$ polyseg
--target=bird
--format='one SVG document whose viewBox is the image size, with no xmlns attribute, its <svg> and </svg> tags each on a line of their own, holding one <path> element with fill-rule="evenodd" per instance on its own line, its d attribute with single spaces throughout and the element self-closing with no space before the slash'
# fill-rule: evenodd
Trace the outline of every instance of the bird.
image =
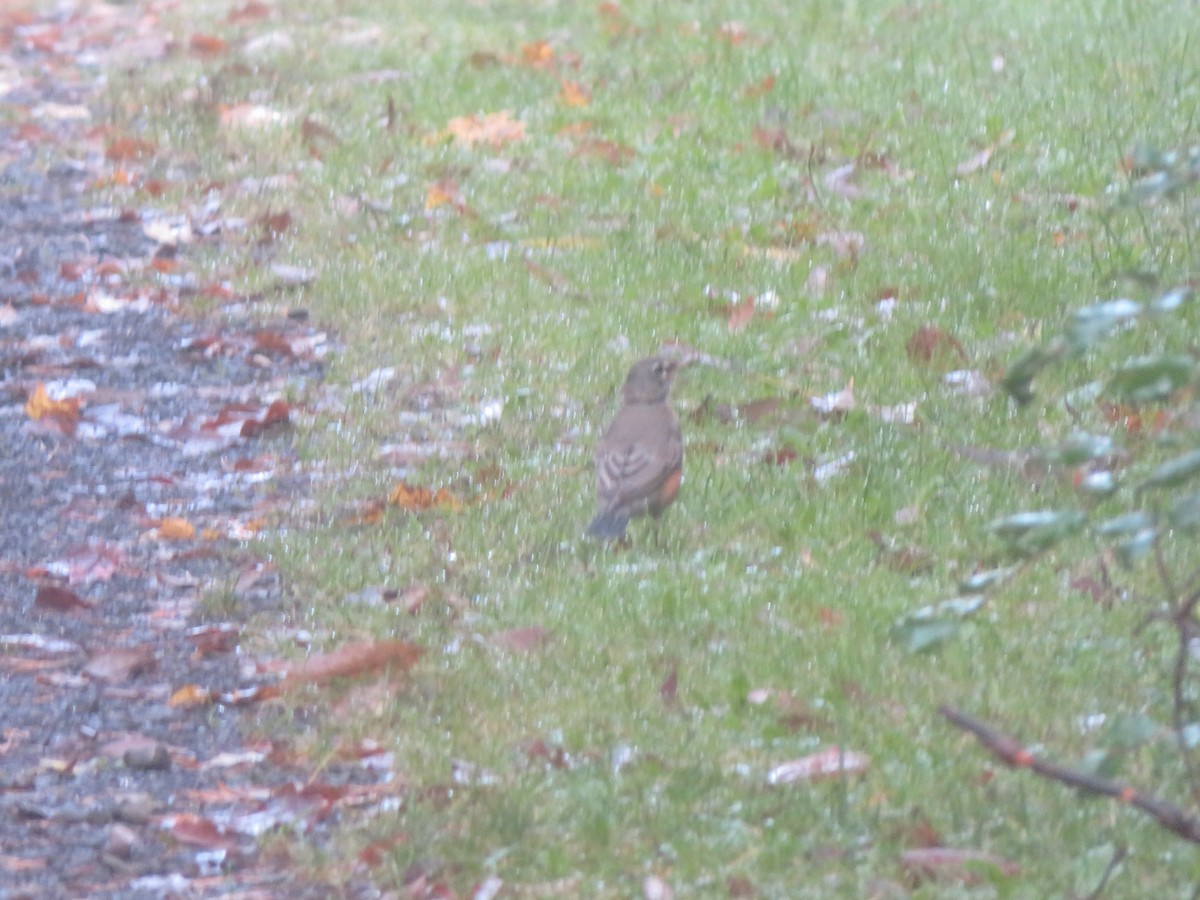
<svg viewBox="0 0 1200 900">
<path fill-rule="evenodd" d="M 629 519 L 648 512 L 656 519 L 674 501 L 682 481 L 683 443 L 679 421 L 669 401 L 672 378 L 682 363 L 662 355 L 640 359 L 630 369 L 622 389 L 622 405 L 595 446 L 595 462 L 598 511 L 587 529 L 588 536 L 603 540 L 623 539 Z"/>
</svg>

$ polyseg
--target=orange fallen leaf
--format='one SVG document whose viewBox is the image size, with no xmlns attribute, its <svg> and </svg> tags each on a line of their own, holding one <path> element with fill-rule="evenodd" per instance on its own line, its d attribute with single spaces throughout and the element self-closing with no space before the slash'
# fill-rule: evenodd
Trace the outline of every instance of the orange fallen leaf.
<svg viewBox="0 0 1200 900">
<path fill-rule="evenodd" d="M 160 539 L 167 540 L 190 540 L 194 538 L 196 533 L 195 526 L 182 517 L 168 517 L 161 520 L 157 529 L 157 534 Z"/>
<path fill-rule="evenodd" d="M 521 57 L 524 65 L 534 68 L 546 68 L 552 65 L 554 60 L 554 51 L 547 41 L 541 40 L 524 44 L 521 49 Z"/>
<path fill-rule="evenodd" d="M 78 420 L 81 401 L 78 397 L 55 400 L 50 397 L 43 384 L 39 382 L 35 387 L 33 392 L 29 397 L 25 406 L 25 412 L 31 419 L 38 420 L 48 416 L 71 422 Z"/>
<path fill-rule="evenodd" d="M 561 84 L 560 98 L 567 106 L 584 107 L 590 105 L 591 91 L 577 81 L 563 80 Z"/>
<path fill-rule="evenodd" d="M 173 692 L 168 701 L 168 706 L 172 708 L 187 709 L 208 705 L 212 699 L 211 691 L 196 684 L 188 684 Z"/>
<path fill-rule="evenodd" d="M 425 208 L 428 212 L 444 205 L 458 206 L 462 201 L 460 188 L 456 180 L 444 179 L 431 184 L 427 188 Z"/>
<path fill-rule="evenodd" d="M 227 42 L 218 36 L 199 33 L 192 35 L 189 41 L 189 48 L 192 53 L 201 56 L 214 56 L 225 52 L 227 48 Z"/>
<path fill-rule="evenodd" d="M 330 652 L 313 655 L 289 672 L 283 683 L 283 687 L 293 687 L 301 684 L 326 682 L 336 678 L 357 676 L 387 669 L 404 672 L 412 668 L 424 652 L 422 647 L 407 641 L 366 641 L 346 644 Z"/>
<path fill-rule="evenodd" d="M 462 508 L 462 502 L 447 489 L 442 487 L 435 493 L 426 488 L 413 486 L 401 481 L 393 489 L 388 497 L 388 503 L 409 511 L 422 511 L 435 506 L 458 510 Z"/>
<path fill-rule="evenodd" d="M 480 116 L 453 117 L 447 124 L 446 132 L 458 144 L 468 147 L 473 147 L 478 144 L 486 144 L 497 150 L 503 145 L 524 140 L 526 136 L 524 123 L 512 117 L 512 113 L 506 109 L 501 111 Z"/>
</svg>

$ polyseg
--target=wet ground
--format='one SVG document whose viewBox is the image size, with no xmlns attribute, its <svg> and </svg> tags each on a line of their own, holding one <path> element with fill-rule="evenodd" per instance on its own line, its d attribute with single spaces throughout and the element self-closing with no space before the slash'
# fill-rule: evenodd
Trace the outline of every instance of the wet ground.
<svg viewBox="0 0 1200 900">
<path fill-rule="evenodd" d="M 289 785 L 305 776 L 275 758 L 279 748 L 251 735 L 262 707 L 253 701 L 275 676 L 239 650 L 241 624 L 264 612 L 287 613 L 288 599 L 257 538 L 280 504 L 305 492 L 290 446 L 293 408 L 279 398 L 305 396 L 321 380 L 321 338 L 302 318 L 202 317 L 193 312 L 195 291 L 175 257 L 189 252 L 147 237 L 148 208 L 110 209 L 96 183 L 105 166 L 94 132 L 98 71 L 62 62 L 63 50 L 29 38 L 47 24 L 68 39 L 70 9 L 48 19 L 1 17 L 6 80 L 0 131 L 0 655 L 0 898 L 343 895 L 352 889 L 313 884 L 294 874 L 286 853 L 263 856 L 255 832 L 286 824 L 321 828 L 330 803 Z"/>
</svg>

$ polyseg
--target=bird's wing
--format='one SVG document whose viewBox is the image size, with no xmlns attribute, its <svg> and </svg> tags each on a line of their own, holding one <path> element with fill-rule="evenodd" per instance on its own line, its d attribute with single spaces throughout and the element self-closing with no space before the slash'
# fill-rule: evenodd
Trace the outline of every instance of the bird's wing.
<svg viewBox="0 0 1200 900">
<path fill-rule="evenodd" d="M 649 409 L 627 408 L 618 415 L 598 445 L 596 454 L 597 487 L 601 508 L 610 508 L 627 502 L 648 498 L 682 462 L 682 443 L 677 420 L 672 412 L 658 408 Z"/>
</svg>

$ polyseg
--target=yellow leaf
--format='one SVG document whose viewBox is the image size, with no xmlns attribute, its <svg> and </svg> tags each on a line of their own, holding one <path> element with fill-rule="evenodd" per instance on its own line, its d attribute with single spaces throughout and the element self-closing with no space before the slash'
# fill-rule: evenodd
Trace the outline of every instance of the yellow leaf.
<svg viewBox="0 0 1200 900">
<path fill-rule="evenodd" d="M 25 412 L 31 419 L 38 420 L 48 416 L 52 416 L 69 419 L 77 419 L 81 400 L 77 398 L 54 400 L 48 395 L 43 384 L 39 382 L 28 399 L 25 408 Z"/>
</svg>

